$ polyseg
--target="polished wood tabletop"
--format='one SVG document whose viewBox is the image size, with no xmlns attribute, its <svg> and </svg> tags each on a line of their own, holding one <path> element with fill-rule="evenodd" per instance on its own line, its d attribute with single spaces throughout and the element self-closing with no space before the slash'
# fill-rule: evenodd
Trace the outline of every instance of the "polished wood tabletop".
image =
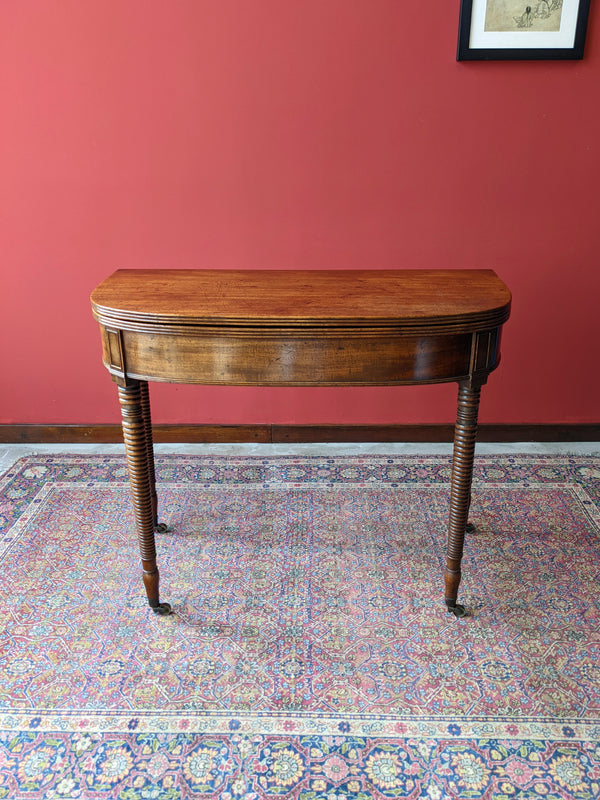
<svg viewBox="0 0 600 800">
<path fill-rule="evenodd" d="M 146 590 L 150 606 L 158 613 L 170 613 L 170 605 L 159 600 L 154 532 L 158 523 L 148 382 L 276 386 L 324 386 L 393 385 L 456 382 L 459 387 L 455 435 L 445 581 L 446 607 L 458 617 L 466 613 L 457 600 L 463 544 L 469 506 L 480 391 L 490 372 L 499 365 L 501 328 L 509 317 L 511 298 L 509 290 L 492 270 L 149 270 L 119 270 L 102 282 L 91 295 L 93 313 L 100 326 L 104 363 L 118 386 L 128 467 Z"/>
<path fill-rule="evenodd" d="M 226 324 L 246 323 L 252 320 L 264 324 L 313 324 L 378 322 L 396 325 L 401 322 L 446 323 L 450 320 L 465 323 L 495 319 L 498 314 L 503 318 L 511 297 L 508 289 L 492 270 L 317 270 L 313 271 L 281 270 L 141 270 L 118 270 L 93 291 L 92 302 L 96 315 L 116 313 L 120 318 L 160 322 L 190 322 L 211 321 Z"/>
</svg>

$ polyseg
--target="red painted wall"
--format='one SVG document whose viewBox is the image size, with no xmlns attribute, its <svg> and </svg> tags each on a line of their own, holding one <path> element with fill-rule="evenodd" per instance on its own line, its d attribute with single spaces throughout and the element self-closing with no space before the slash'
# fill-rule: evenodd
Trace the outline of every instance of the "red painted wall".
<svg viewBox="0 0 600 800">
<path fill-rule="evenodd" d="M 321 268 L 494 267 L 514 291 L 513 315 L 505 331 L 502 365 L 483 394 L 481 421 L 503 423 L 582 423 L 599 421 L 600 261 L 600 18 L 592 8 L 585 59 L 579 62 L 456 63 L 455 58 L 459 2 L 425 3 L 373 0 L 2 0 L 0 7 L 0 260 L 2 266 L 0 423 L 99 423 L 119 420 L 115 388 L 101 364 L 98 330 L 89 310 L 90 289 L 117 267 Z M 417 423 L 453 420 L 455 387 L 302 390 L 242 389 L 156 386 L 152 397 L 156 422 Z"/>
</svg>

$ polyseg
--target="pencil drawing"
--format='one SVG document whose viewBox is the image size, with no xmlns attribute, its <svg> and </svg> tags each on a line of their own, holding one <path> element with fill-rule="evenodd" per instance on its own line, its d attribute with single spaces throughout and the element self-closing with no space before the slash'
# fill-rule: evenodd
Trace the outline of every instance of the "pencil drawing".
<svg viewBox="0 0 600 800">
<path fill-rule="evenodd" d="M 487 0 L 485 20 L 485 30 L 490 32 L 513 31 L 556 31 L 560 29 L 563 0 L 538 0 L 526 5 L 523 0 Z"/>
</svg>

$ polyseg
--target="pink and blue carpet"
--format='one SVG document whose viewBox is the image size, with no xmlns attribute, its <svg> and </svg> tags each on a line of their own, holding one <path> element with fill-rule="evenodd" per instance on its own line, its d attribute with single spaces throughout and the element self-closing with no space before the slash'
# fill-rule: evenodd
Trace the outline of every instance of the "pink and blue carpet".
<svg viewBox="0 0 600 800">
<path fill-rule="evenodd" d="M 181 800 L 188 798 L 331 800 L 385 798 L 511 798 L 592 798 L 600 796 L 600 459 L 592 457 L 477 457 L 471 517 L 478 530 L 467 538 L 460 597 L 472 615 L 459 621 L 445 611 L 442 580 L 450 466 L 448 457 L 162 457 L 157 460 L 160 518 L 174 529 L 158 536 L 162 596 L 175 608 L 172 617 L 158 617 L 147 608 L 142 584 L 124 460 L 116 456 L 39 456 L 20 460 L 0 481 L 0 799 Z"/>
</svg>

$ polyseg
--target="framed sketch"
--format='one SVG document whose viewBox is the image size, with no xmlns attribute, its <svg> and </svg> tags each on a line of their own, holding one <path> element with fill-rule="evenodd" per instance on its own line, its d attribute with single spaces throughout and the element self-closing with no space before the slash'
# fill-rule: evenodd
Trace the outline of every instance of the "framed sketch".
<svg viewBox="0 0 600 800">
<path fill-rule="evenodd" d="M 590 0 L 461 0 L 457 60 L 575 59 L 581 59 L 583 54 Z"/>
</svg>

